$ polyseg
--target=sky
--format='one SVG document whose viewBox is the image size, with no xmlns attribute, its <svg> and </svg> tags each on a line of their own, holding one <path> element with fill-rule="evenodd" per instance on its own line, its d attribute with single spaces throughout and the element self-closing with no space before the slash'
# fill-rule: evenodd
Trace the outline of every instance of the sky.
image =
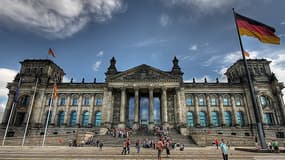
<svg viewBox="0 0 285 160">
<path fill-rule="evenodd" d="M 194 76 L 197 81 L 202 81 L 206 76 L 209 82 L 214 81 L 217 77 L 222 81 L 226 81 L 224 73 L 228 67 L 241 57 L 238 39 L 233 16 L 232 9 L 241 14 L 276 28 L 276 33 L 281 39 L 281 45 L 274 45 L 262 43 L 252 37 L 242 37 L 244 47 L 250 54 L 250 58 L 265 58 L 272 61 L 271 68 L 281 82 L 285 82 L 285 48 L 284 44 L 285 30 L 285 16 L 284 11 L 285 1 L 281 0 L 218 0 L 214 1 L 210 0 L 48 0 L 1 0 L 0 11 L 0 112 L 6 104 L 8 90 L 6 88 L 7 82 L 11 82 L 20 68 L 19 61 L 26 59 L 50 59 L 63 68 L 66 74 L 63 81 L 68 82 L 72 77 L 75 82 L 80 82 L 84 76 L 86 82 L 92 82 L 96 76 L 97 82 L 104 82 L 107 69 L 109 65 L 109 60 L 114 56 L 117 61 L 117 70 L 126 70 L 142 64 L 146 64 L 165 71 L 171 70 L 173 57 L 177 56 L 181 68 L 184 73 L 184 82 L 191 82 Z M 47 54 L 48 48 L 53 48 L 56 58 L 51 57 Z"/>
</svg>

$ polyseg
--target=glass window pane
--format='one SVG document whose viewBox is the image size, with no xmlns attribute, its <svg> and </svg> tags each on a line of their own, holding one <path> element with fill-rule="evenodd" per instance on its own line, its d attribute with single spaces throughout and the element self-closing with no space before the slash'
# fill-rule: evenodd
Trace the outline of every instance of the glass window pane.
<svg viewBox="0 0 285 160">
<path fill-rule="evenodd" d="M 74 97 L 72 100 L 72 105 L 78 105 L 78 98 Z"/>
<path fill-rule="evenodd" d="M 82 125 L 83 127 L 87 127 L 88 126 L 89 116 L 89 112 L 87 111 L 85 112 L 84 112 L 83 116 Z"/>
<path fill-rule="evenodd" d="M 216 106 L 217 104 L 216 98 L 211 98 L 211 106 Z"/>
<path fill-rule="evenodd" d="M 232 125 L 231 114 L 229 111 L 228 111 L 224 112 L 226 126 L 228 127 Z"/>
<path fill-rule="evenodd" d="M 60 105 L 63 106 L 65 105 L 65 97 L 61 97 L 60 101 Z"/>
<path fill-rule="evenodd" d="M 187 115 L 187 123 L 189 127 L 194 127 L 194 120 L 193 113 L 192 112 L 188 112 Z"/>
<path fill-rule="evenodd" d="M 212 122 L 215 127 L 219 126 L 219 122 L 218 113 L 216 112 L 212 112 Z"/>
<path fill-rule="evenodd" d="M 229 99 L 228 98 L 224 98 L 223 101 L 223 105 L 225 106 L 229 106 Z"/>
<path fill-rule="evenodd" d="M 236 104 L 236 106 L 241 106 L 241 99 L 240 98 L 236 98 L 235 100 Z"/>
<path fill-rule="evenodd" d="M 96 105 L 102 105 L 102 97 L 101 96 L 97 98 Z"/>
<path fill-rule="evenodd" d="M 64 124 L 64 113 L 65 112 L 61 111 L 58 116 L 58 124 L 59 126 Z"/>
<path fill-rule="evenodd" d="M 97 112 L 95 118 L 95 126 L 101 126 L 102 116 L 101 112 Z"/>
<path fill-rule="evenodd" d="M 204 100 L 203 98 L 199 98 L 199 106 L 204 106 L 205 105 Z"/>
<path fill-rule="evenodd" d="M 87 106 L 88 106 L 90 101 L 89 98 L 90 97 L 85 97 L 84 101 L 84 105 Z"/>
<path fill-rule="evenodd" d="M 239 126 L 244 126 L 244 120 L 243 113 L 239 111 L 238 113 L 237 111 L 237 118 Z"/>
<path fill-rule="evenodd" d="M 192 98 L 187 98 L 186 100 L 186 104 L 189 105 L 193 105 Z"/>
<path fill-rule="evenodd" d="M 76 111 L 74 111 L 71 113 L 70 120 L 70 126 L 72 126 L 72 127 L 76 125 L 76 119 L 77 115 Z"/>
<path fill-rule="evenodd" d="M 202 127 L 206 127 L 206 116 L 205 112 L 200 112 L 199 117 L 200 115 L 200 126 Z"/>
</svg>

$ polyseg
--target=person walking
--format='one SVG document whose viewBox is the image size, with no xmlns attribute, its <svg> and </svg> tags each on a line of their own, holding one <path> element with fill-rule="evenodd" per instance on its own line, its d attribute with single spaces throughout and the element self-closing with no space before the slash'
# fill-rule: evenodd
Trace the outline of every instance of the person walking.
<svg viewBox="0 0 285 160">
<path fill-rule="evenodd" d="M 156 147 L 157 145 L 158 155 L 158 160 L 161 160 L 161 156 L 163 149 L 163 143 L 161 137 L 158 141 Z"/>
<path fill-rule="evenodd" d="M 130 154 L 130 143 L 131 143 L 129 138 L 128 140 L 127 138 L 127 153 Z"/>
<path fill-rule="evenodd" d="M 167 157 L 168 158 L 170 154 L 170 141 L 169 138 L 166 142 L 166 146 L 165 144 Z"/>
<path fill-rule="evenodd" d="M 137 152 L 139 155 L 140 151 L 140 142 L 139 138 L 136 142 L 135 147 L 136 145 Z"/>
<path fill-rule="evenodd" d="M 217 150 L 219 146 L 219 142 L 217 138 L 214 140 L 214 144 L 215 143 Z"/>
<path fill-rule="evenodd" d="M 228 160 L 228 149 L 226 143 L 225 144 L 224 139 L 221 139 L 220 147 L 222 152 L 223 160 Z"/>
<path fill-rule="evenodd" d="M 123 143 L 123 149 L 121 153 L 122 155 L 126 155 L 127 149 L 127 141 L 126 139 Z"/>
<path fill-rule="evenodd" d="M 103 141 L 101 140 L 99 144 L 99 150 L 102 151 L 103 145 Z"/>
</svg>

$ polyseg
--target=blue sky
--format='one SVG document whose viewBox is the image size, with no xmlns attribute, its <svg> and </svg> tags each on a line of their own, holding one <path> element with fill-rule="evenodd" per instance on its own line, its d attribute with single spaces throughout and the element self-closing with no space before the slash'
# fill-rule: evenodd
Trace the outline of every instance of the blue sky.
<svg viewBox="0 0 285 160">
<path fill-rule="evenodd" d="M 7 95 L 6 83 L 11 81 L 20 68 L 19 61 L 26 59 L 49 58 L 63 68 L 66 74 L 64 80 L 69 81 L 71 77 L 78 82 L 84 77 L 86 82 L 92 82 L 95 76 L 99 82 L 103 82 L 111 57 L 115 55 L 118 70 L 125 70 L 141 64 L 147 64 L 163 70 L 171 70 L 173 57 L 177 56 L 184 75 L 184 81 L 191 81 L 194 76 L 200 82 L 207 76 L 208 81 L 214 81 L 216 77 L 225 80 L 223 74 L 228 67 L 241 57 L 238 40 L 233 17 L 232 10 L 233 6 L 237 12 L 272 26 L 277 30 L 276 34 L 281 37 L 281 45 L 273 45 L 261 43 L 255 38 L 242 37 L 244 48 L 251 54 L 251 58 L 266 58 L 272 61 L 271 65 L 272 71 L 276 73 L 280 81 L 285 81 L 285 48 L 283 43 L 285 34 L 285 16 L 284 11 L 285 1 L 279 0 L 241 0 L 237 1 L 231 0 L 221 0 L 217 1 L 205 0 L 72 0 L 32 0 L 28 1 L 20 0 L 2 0 L 0 7 L 0 47 L 1 51 L 0 68 L 0 106 L 5 106 Z M 55 50 L 56 58 L 49 57 L 47 53 L 49 47 Z"/>
</svg>

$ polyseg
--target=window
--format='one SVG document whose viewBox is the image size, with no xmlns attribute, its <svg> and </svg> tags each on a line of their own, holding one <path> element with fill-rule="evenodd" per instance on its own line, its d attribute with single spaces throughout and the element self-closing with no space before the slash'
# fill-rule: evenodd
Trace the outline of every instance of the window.
<svg viewBox="0 0 285 160">
<path fill-rule="evenodd" d="M 65 97 L 61 97 L 60 100 L 60 106 L 64 106 L 65 105 L 65 101 L 66 101 Z"/>
<path fill-rule="evenodd" d="M 87 106 L 91 105 L 90 104 L 90 100 L 89 97 L 85 97 L 84 101 L 84 105 Z"/>
<path fill-rule="evenodd" d="M 219 123 L 218 112 L 214 111 L 216 112 L 212 112 L 212 122 L 214 127 L 218 127 L 219 125 Z"/>
<path fill-rule="evenodd" d="M 264 116 L 265 120 L 265 124 L 269 125 L 273 125 L 273 117 L 272 113 L 265 113 Z"/>
<path fill-rule="evenodd" d="M 72 102 L 73 107 L 74 106 L 78 105 L 78 98 L 77 97 L 73 97 Z"/>
<path fill-rule="evenodd" d="M 76 125 L 77 114 L 76 111 L 72 111 L 70 117 L 70 126 L 73 127 Z"/>
<path fill-rule="evenodd" d="M 96 103 L 96 105 L 102 105 L 102 97 L 100 96 L 98 96 Z"/>
<path fill-rule="evenodd" d="M 263 96 L 260 96 L 260 102 L 262 106 L 266 106 L 270 104 L 269 99 L 265 96 L 261 95 Z"/>
<path fill-rule="evenodd" d="M 238 96 L 235 100 L 236 106 L 241 106 L 242 105 L 241 100 L 240 96 L 239 98 Z"/>
<path fill-rule="evenodd" d="M 187 123 L 188 127 L 194 127 L 194 120 L 193 113 L 191 112 L 187 112 Z"/>
<path fill-rule="evenodd" d="M 204 112 L 200 112 L 199 116 L 200 118 L 200 126 L 202 127 L 206 127 L 206 113 Z"/>
<path fill-rule="evenodd" d="M 193 103 L 192 98 L 189 98 L 189 96 L 186 100 L 186 105 L 193 105 Z"/>
<path fill-rule="evenodd" d="M 52 115 L 52 111 L 49 112 L 48 110 L 46 113 L 45 126 L 47 122 L 47 118 L 48 120 L 48 124 L 52 123 L 51 122 Z M 49 113 L 50 113 L 50 114 L 49 115 Z"/>
<path fill-rule="evenodd" d="M 60 111 L 62 112 L 59 112 L 58 119 L 58 126 L 60 126 L 64 124 L 64 111 Z"/>
<path fill-rule="evenodd" d="M 230 98 L 226 97 L 224 98 L 223 99 L 223 105 L 225 106 L 229 106 L 229 99 Z"/>
<path fill-rule="evenodd" d="M 217 106 L 217 99 L 215 98 L 211 98 L 211 106 Z"/>
<path fill-rule="evenodd" d="M 83 115 L 82 122 L 82 126 L 84 127 L 88 127 L 89 116 L 89 112 L 87 111 L 85 111 Z"/>
<path fill-rule="evenodd" d="M 202 97 L 200 97 L 199 100 L 199 106 L 204 106 L 205 104 L 204 98 Z"/>
<path fill-rule="evenodd" d="M 29 98 L 30 100 L 29 96 L 25 95 L 27 96 L 22 97 L 21 101 L 21 105 L 26 106 L 30 105 L 29 104 Z"/>
<path fill-rule="evenodd" d="M 237 119 L 239 126 L 242 126 L 240 127 L 244 126 L 244 117 L 242 112 L 240 111 L 238 111 L 237 114 Z"/>
<path fill-rule="evenodd" d="M 228 127 L 232 125 L 231 114 L 229 111 L 225 111 L 224 113 L 226 126 Z"/>
<path fill-rule="evenodd" d="M 97 112 L 95 116 L 95 125 L 96 127 L 101 126 L 102 116 L 101 112 Z"/>
</svg>

